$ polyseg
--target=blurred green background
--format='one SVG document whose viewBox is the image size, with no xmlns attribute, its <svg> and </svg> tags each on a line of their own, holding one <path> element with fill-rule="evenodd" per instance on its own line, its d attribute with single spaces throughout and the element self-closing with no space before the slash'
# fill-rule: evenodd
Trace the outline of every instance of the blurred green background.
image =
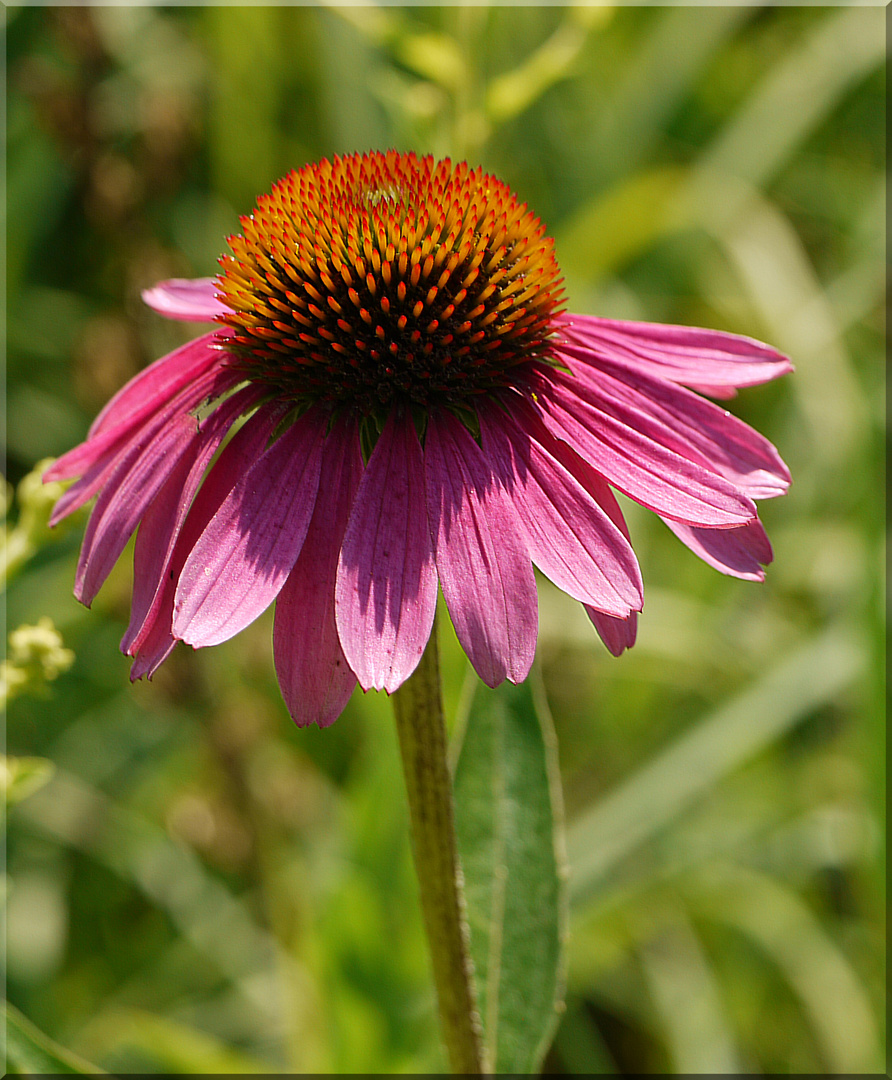
<svg viewBox="0 0 892 1080">
<path fill-rule="evenodd" d="M 14 485 L 40 460 L 73 446 L 108 396 L 145 364 L 195 333 L 145 310 L 138 292 L 161 277 L 210 275 L 240 215 L 289 168 L 332 154 L 387 147 L 468 158 L 507 181 L 548 223 L 567 282 L 571 311 L 710 326 L 762 337 L 794 357 L 796 375 L 741 394 L 731 408 L 777 443 L 795 476 L 790 495 L 763 507 L 777 559 L 762 587 L 721 577 L 680 546 L 658 519 L 624 502 L 647 588 L 638 646 L 617 661 L 601 647 L 577 604 L 542 582 L 539 656 L 560 742 L 568 825 L 572 910 L 566 1006 L 545 1070 L 570 1073 L 849 1073 L 881 1070 L 884 1059 L 883 316 L 884 258 L 884 9 L 865 7 L 8 8 L 8 477 Z M 50 615 L 77 659 L 41 696 L 18 696 L 8 710 L 8 753 L 51 759 L 53 779 L 12 806 L 8 821 L 8 998 L 50 1037 L 108 1070 L 139 1072 L 442 1071 L 390 706 L 384 696 L 359 694 L 329 731 L 293 727 L 273 681 L 270 613 L 229 644 L 197 654 L 181 646 L 151 683 L 132 686 L 117 645 L 128 617 L 130 567 L 125 557 L 88 613 L 71 596 L 81 522 L 29 559 L 7 589 L 9 628 Z M 447 624 L 442 635 L 449 707 L 457 705 L 468 668 Z"/>
</svg>

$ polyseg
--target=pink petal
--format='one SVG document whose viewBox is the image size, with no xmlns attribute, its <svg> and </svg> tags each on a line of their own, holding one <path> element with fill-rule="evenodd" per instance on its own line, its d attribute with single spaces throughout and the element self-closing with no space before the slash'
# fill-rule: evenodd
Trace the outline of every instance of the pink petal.
<svg viewBox="0 0 892 1080">
<path fill-rule="evenodd" d="M 159 283 L 152 288 L 142 291 L 142 299 L 148 306 L 165 317 L 181 321 L 212 322 L 220 315 L 227 313 L 230 309 L 217 296 L 218 289 L 214 278 L 201 278 L 199 279 L 170 279 Z"/>
<path fill-rule="evenodd" d="M 625 649 L 630 648 L 635 644 L 637 635 L 638 613 L 633 611 L 627 618 L 622 619 L 610 616 L 586 605 L 585 611 L 608 650 L 616 657 L 620 656 Z"/>
<path fill-rule="evenodd" d="M 556 321 L 568 339 L 582 345 L 585 352 L 594 351 L 593 363 L 601 357 L 621 362 L 664 379 L 702 389 L 706 392 L 733 392 L 734 388 L 762 384 L 793 370 L 789 358 L 764 344 L 748 337 L 712 330 L 680 326 L 602 319 L 584 315 L 560 315 Z"/>
<path fill-rule="evenodd" d="M 566 444 L 556 439 L 548 445 L 554 454 L 580 482 L 605 511 L 626 539 L 630 539 L 628 528 L 616 499 L 603 477 L 587 462 Z M 620 656 L 624 650 L 633 646 L 637 639 L 638 612 L 632 611 L 627 618 L 617 618 L 586 605 L 584 610 L 607 648 L 615 656 Z"/>
<path fill-rule="evenodd" d="M 724 574 L 751 581 L 763 581 L 765 576 L 762 566 L 770 564 L 773 559 L 772 548 L 761 522 L 757 519 L 741 527 L 727 530 L 715 530 L 692 527 L 664 519 L 674 534 L 700 558 Z"/>
<path fill-rule="evenodd" d="M 191 385 L 200 385 L 205 394 L 204 383 L 199 382 L 210 369 L 219 368 L 221 375 L 228 370 L 222 366 L 223 354 L 213 345 L 214 335 L 206 335 L 158 361 L 128 383 L 103 410 L 92 426 L 87 440 L 60 457 L 43 475 L 44 482 L 82 476 L 81 480 L 70 487 L 56 504 L 49 524 L 54 525 L 87 501 L 97 492 L 114 467 L 115 459 L 152 417 L 170 404 L 171 400 Z"/>
<path fill-rule="evenodd" d="M 142 518 L 135 543 L 133 585 L 130 623 L 121 643 L 122 652 L 127 653 L 153 609 L 156 598 L 163 589 L 177 537 L 207 468 L 225 436 L 238 418 L 248 413 L 257 403 L 262 391 L 252 385 L 226 398 L 194 431 L 189 446 Z M 262 452 L 266 438 L 256 453 Z"/>
<path fill-rule="evenodd" d="M 103 486 L 114 470 L 121 452 L 127 442 L 121 441 L 113 454 L 106 455 L 86 471 L 82 477 L 68 488 L 57 501 L 50 516 L 48 524 L 52 528 L 91 499 Z M 43 482 L 48 482 L 50 478 L 45 472 Z"/>
<path fill-rule="evenodd" d="M 151 679 L 154 674 L 175 648 L 177 640 L 173 638 L 169 630 L 164 630 L 162 624 L 158 623 L 153 626 L 150 634 L 131 665 L 130 680 L 134 682 L 144 677 Z"/>
<path fill-rule="evenodd" d="M 165 588 L 165 574 L 172 555 L 180 521 L 180 516 L 184 517 L 194 491 L 190 492 L 190 487 L 198 488 L 203 472 L 195 468 L 203 447 L 201 438 L 194 438 L 143 516 L 137 534 L 134 550 L 130 622 L 119 644 L 123 654 L 129 654 L 134 642 L 150 617 L 155 599 Z"/>
<path fill-rule="evenodd" d="M 791 482 L 789 471 L 772 444 L 760 434 L 725 410 L 684 388 L 637 370 L 607 361 L 594 368 L 576 363 L 569 351 L 555 349 L 555 354 L 569 362 L 573 371 L 586 385 L 581 395 L 592 405 L 616 416 L 637 418 L 642 430 L 652 430 L 664 445 L 685 457 L 721 474 L 751 499 L 768 498 L 783 494 Z"/>
<path fill-rule="evenodd" d="M 143 411 L 139 417 L 132 422 L 119 423 L 89 438 L 56 460 L 42 476 L 44 482 L 69 479 L 76 476 L 82 477 L 65 492 L 71 502 L 72 491 L 83 489 L 86 485 L 82 482 L 89 477 L 97 475 L 104 469 L 113 464 L 115 459 L 145 424 L 151 422 L 160 407 L 168 403 L 167 399 L 159 398 Z M 82 505 L 90 496 L 77 500 L 77 506 Z"/>
<path fill-rule="evenodd" d="M 553 435 L 565 441 L 587 460 L 614 486 L 636 501 L 662 515 L 691 524 L 715 527 L 729 527 L 742 524 L 756 516 L 755 505 L 725 479 L 702 465 L 669 449 L 662 440 L 675 441 L 667 432 L 664 424 L 628 409 L 616 417 L 586 399 L 588 385 L 560 371 L 542 369 L 530 375 L 529 384 L 542 419 Z"/>
<path fill-rule="evenodd" d="M 602 508 L 564 466 L 531 435 L 498 408 L 478 409 L 484 452 L 495 465 L 518 512 L 518 522 L 533 562 L 559 587 L 576 599 L 621 618 L 641 606 L 643 593 L 640 572 L 630 543 Z"/>
<path fill-rule="evenodd" d="M 548 451 L 557 460 L 574 476 L 619 530 L 625 539 L 631 543 L 629 531 L 620 507 L 609 485 L 601 474 L 566 443 L 550 434 L 534 411 L 523 402 L 527 413 L 524 417 L 524 427 L 528 424 L 531 431 L 535 432 L 535 437 Z"/>
<path fill-rule="evenodd" d="M 151 446 L 135 442 L 119 460 L 113 473 L 106 484 L 92 513 L 86 529 L 75 578 L 74 595 L 88 607 L 121 554 L 144 512 L 189 447 L 195 428 L 195 419 L 187 413 L 177 416 L 160 426 L 160 430 L 151 433 Z"/>
<path fill-rule="evenodd" d="M 274 430 L 284 417 L 286 408 L 278 404 L 264 404 L 240 428 L 226 445 L 202 484 L 175 539 L 175 543 L 148 614 L 125 651 L 136 657 L 131 672 L 131 680 L 152 674 L 175 646 L 172 628 L 176 587 L 184 566 L 195 545 L 231 491 L 262 454 Z"/>
<path fill-rule="evenodd" d="M 103 489 L 89 520 L 81 550 L 75 582 L 75 596 L 88 607 L 117 560 L 143 514 L 187 449 L 196 431 L 197 422 L 189 409 L 212 393 L 220 393 L 226 389 L 225 379 L 233 380 L 232 373 L 210 371 L 151 418 L 114 461 L 112 471 L 103 480 Z"/>
<path fill-rule="evenodd" d="M 274 632 L 274 655 L 279 684 L 289 712 L 299 727 L 315 723 L 323 727 L 332 724 L 345 708 L 357 681 L 342 650 L 335 618 L 335 588 L 340 548 L 363 470 L 356 421 L 341 421 L 334 428 L 325 442 L 317 501 L 301 552 L 276 601 Z"/>
<path fill-rule="evenodd" d="M 211 366 L 225 366 L 230 356 L 222 347 L 221 342 L 231 335 L 229 329 L 222 328 L 217 331 L 202 335 L 156 361 L 133 378 L 112 398 L 95 419 L 89 431 L 90 439 L 102 432 L 127 422 L 136 423 L 160 403 L 177 393 Z"/>
<path fill-rule="evenodd" d="M 398 418 L 391 412 L 362 476 L 341 548 L 336 587 L 336 619 L 343 651 L 362 688 L 395 691 L 416 668 L 431 633 L 437 599 L 437 579 L 425 504 L 422 451 L 410 415 Z"/>
<path fill-rule="evenodd" d="M 535 579 L 514 508 L 497 481 L 491 465 L 461 422 L 446 411 L 429 413 L 425 449 L 425 467 L 428 513 L 441 586 L 457 635 L 474 668 L 485 683 L 493 688 L 507 678 L 516 683 L 525 680 L 533 660 L 537 634 L 537 601 Z"/>
<path fill-rule="evenodd" d="M 226 641 L 255 620 L 276 597 L 298 557 L 312 514 L 318 489 L 325 417 L 313 409 L 290 426 L 238 480 L 189 554 L 177 586 L 173 630 L 174 636 L 198 648 Z"/>
<path fill-rule="evenodd" d="M 729 400 L 737 397 L 737 392 L 735 388 L 710 386 L 702 384 L 688 383 L 688 388 L 698 393 L 706 395 L 714 399 L 723 400 Z"/>
</svg>

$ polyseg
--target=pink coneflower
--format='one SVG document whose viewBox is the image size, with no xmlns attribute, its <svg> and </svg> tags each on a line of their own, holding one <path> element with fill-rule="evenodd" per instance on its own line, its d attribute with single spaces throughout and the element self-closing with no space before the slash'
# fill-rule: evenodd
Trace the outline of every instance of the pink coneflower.
<svg viewBox="0 0 892 1080">
<path fill-rule="evenodd" d="M 716 331 L 563 314 L 561 281 L 551 242 L 539 220 L 498 180 L 470 166 L 391 152 L 325 160 L 290 173 L 244 218 L 216 279 L 166 281 L 143 294 L 147 304 L 169 318 L 221 324 L 140 372 L 99 414 L 85 442 L 55 462 L 46 479 L 79 478 L 56 505 L 55 523 L 98 493 L 81 552 L 74 592 L 88 606 L 136 528 L 132 614 L 121 648 L 133 658 L 132 678 L 152 674 L 180 640 L 197 647 L 225 642 L 276 602 L 273 654 L 283 697 L 298 724 L 334 722 L 356 685 L 394 692 L 415 669 L 431 632 L 439 584 L 462 646 L 483 682 L 522 681 L 529 671 L 538 634 L 534 566 L 579 602 L 614 655 L 633 644 L 643 597 L 638 565 L 612 487 L 657 513 L 696 554 L 724 573 L 759 581 L 772 553 L 753 500 L 783 494 L 790 475 L 773 446 L 753 429 L 691 390 L 722 398 L 791 370 L 788 359 L 755 340 Z"/>
</svg>

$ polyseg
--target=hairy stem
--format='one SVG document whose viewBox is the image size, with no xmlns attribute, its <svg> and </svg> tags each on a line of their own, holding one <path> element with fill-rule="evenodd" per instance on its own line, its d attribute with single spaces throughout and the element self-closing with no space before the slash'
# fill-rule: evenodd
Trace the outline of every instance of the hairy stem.
<svg viewBox="0 0 892 1080">
<path fill-rule="evenodd" d="M 430 947 L 440 1015 L 441 1030 L 454 1074 L 481 1074 L 486 1072 L 481 1026 L 477 1010 L 470 958 L 462 876 L 457 853 L 451 778 L 447 762 L 447 749 L 435 625 L 428 645 L 415 672 L 393 696 L 393 701 L 409 804 L 412 840 L 424 922 Z"/>
</svg>

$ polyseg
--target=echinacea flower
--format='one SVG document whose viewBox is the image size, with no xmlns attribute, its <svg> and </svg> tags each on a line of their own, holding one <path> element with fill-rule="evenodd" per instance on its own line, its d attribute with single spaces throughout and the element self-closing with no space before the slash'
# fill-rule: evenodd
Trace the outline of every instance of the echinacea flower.
<svg viewBox="0 0 892 1080">
<path fill-rule="evenodd" d="M 290 173 L 244 218 L 215 279 L 165 281 L 143 294 L 147 305 L 169 318 L 220 325 L 152 364 L 123 388 L 97 417 L 86 440 L 51 466 L 46 479 L 78 478 L 57 503 L 55 523 L 97 494 L 80 555 L 75 593 L 88 606 L 136 529 L 132 615 L 121 649 L 134 658 L 131 677 L 151 676 L 180 640 L 198 648 L 228 640 L 276 601 L 273 656 L 284 699 L 297 723 L 330 724 L 341 712 L 355 686 L 395 691 L 414 670 L 431 634 L 439 584 L 460 642 L 484 683 L 521 682 L 529 671 L 538 635 L 534 566 L 582 605 L 610 651 L 617 655 L 634 642 L 643 596 L 639 567 L 612 487 L 657 513 L 694 553 L 724 573 L 759 581 L 772 555 L 754 500 L 783 494 L 790 474 L 769 441 L 699 393 L 723 398 L 792 370 L 787 358 L 756 340 L 717 331 L 564 314 L 559 267 L 543 225 L 502 182 L 476 168 L 392 151 L 325 160 Z"/>
</svg>

